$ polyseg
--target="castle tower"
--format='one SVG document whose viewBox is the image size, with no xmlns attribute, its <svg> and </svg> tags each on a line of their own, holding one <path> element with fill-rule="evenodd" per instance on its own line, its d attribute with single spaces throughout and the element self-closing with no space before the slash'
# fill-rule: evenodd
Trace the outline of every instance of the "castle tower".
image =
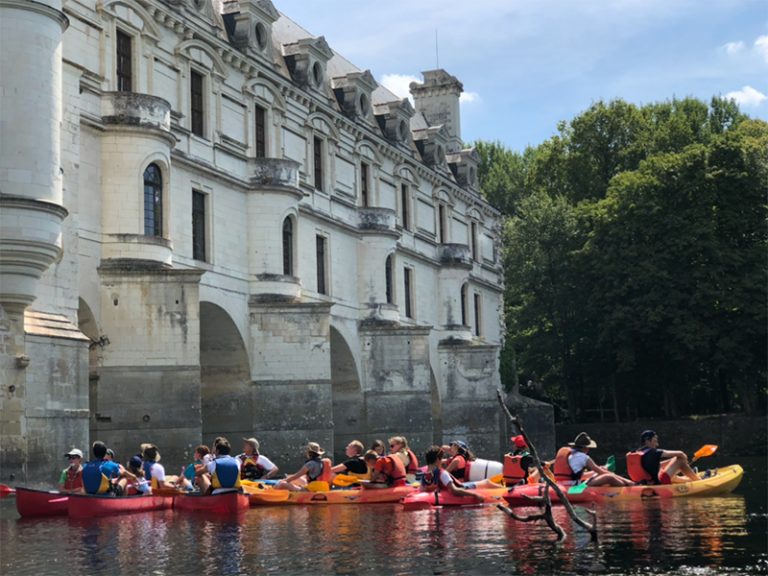
<svg viewBox="0 0 768 576">
<path fill-rule="evenodd" d="M 423 114 L 430 126 L 444 125 L 449 137 L 447 153 L 452 153 L 460 151 L 462 147 L 461 137 L 460 106 L 459 100 L 464 87 L 459 80 L 442 69 L 423 71 L 424 83 L 411 82 L 410 91 L 413 97 L 416 111 Z"/>
</svg>

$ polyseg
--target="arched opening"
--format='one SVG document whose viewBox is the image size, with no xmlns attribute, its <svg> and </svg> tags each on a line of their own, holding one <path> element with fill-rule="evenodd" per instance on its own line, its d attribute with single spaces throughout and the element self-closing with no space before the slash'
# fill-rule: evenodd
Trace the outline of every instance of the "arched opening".
<svg viewBox="0 0 768 576">
<path fill-rule="evenodd" d="M 461 286 L 461 326 L 468 326 L 468 284 L 466 283 Z"/>
<path fill-rule="evenodd" d="M 163 228 L 162 175 L 159 166 L 154 163 L 150 163 L 144 171 L 144 235 L 163 237 Z"/>
<path fill-rule="evenodd" d="M 334 459 L 339 463 L 344 456 L 345 447 L 352 439 L 359 439 L 365 444 L 367 440 L 367 425 L 365 413 L 364 402 L 354 358 L 346 341 L 337 329 L 330 327 L 331 361 L 332 403 L 334 430 Z"/>
<path fill-rule="evenodd" d="M 222 435 L 231 440 L 251 436 L 253 432 L 253 405 L 248 356 L 242 339 L 236 326 L 226 311 L 214 304 L 206 302 L 200 302 L 200 354 L 202 429 L 204 443 L 210 443 L 215 436 Z"/>
<path fill-rule="evenodd" d="M 393 277 L 393 268 L 392 255 L 388 255 L 386 259 L 385 264 L 385 280 L 386 302 L 389 304 L 394 304 Z"/>
<path fill-rule="evenodd" d="M 289 276 L 294 276 L 294 227 L 292 217 L 288 216 L 283 220 L 282 235 L 283 269 L 283 274 Z"/>
<path fill-rule="evenodd" d="M 434 372 L 434 371 L 430 365 L 430 381 L 431 403 L 431 410 L 433 430 L 433 442 L 437 445 L 443 445 L 443 421 L 442 406 L 438 387 Z"/>
</svg>

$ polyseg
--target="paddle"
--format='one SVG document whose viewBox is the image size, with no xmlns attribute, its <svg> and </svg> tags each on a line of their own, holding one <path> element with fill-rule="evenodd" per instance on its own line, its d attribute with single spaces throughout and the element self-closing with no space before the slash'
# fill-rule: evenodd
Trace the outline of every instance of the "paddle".
<svg viewBox="0 0 768 576">
<path fill-rule="evenodd" d="M 8 486 L 4 484 L 0 484 L 0 498 L 3 498 L 8 497 L 15 494 L 15 489 Z"/>
<path fill-rule="evenodd" d="M 498 484 L 500 484 L 503 482 L 503 472 L 502 474 L 498 474 L 488 479 L 493 483 Z"/>
<path fill-rule="evenodd" d="M 616 463 L 614 455 L 610 455 L 606 461 L 605 466 L 604 466 L 607 470 L 611 472 L 615 472 L 616 468 Z"/>
<path fill-rule="evenodd" d="M 333 485 L 341 487 L 348 487 L 355 484 L 359 484 L 361 479 L 355 476 L 343 474 L 337 474 L 333 480 Z"/>
<path fill-rule="evenodd" d="M 584 492 L 588 486 L 587 482 L 583 482 L 570 487 L 567 493 L 570 494 L 580 494 Z"/>
<path fill-rule="evenodd" d="M 695 452 L 691 463 L 696 462 L 698 459 L 711 456 L 718 450 L 718 446 L 709 444 L 703 446 Z"/>
</svg>

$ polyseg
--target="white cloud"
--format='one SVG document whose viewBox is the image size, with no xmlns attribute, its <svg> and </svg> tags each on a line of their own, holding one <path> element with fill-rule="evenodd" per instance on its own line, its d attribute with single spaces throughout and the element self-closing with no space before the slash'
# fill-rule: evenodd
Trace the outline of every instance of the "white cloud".
<svg viewBox="0 0 768 576">
<path fill-rule="evenodd" d="M 764 35 L 757 38 L 754 43 L 754 48 L 762 57 L 768 63 L 768 35 Z"/>
<path fill-rule="evenodd" d="M 729 42 L 723 45 L 722 48 L 728 55 L 735 55 L 743 51 L 746 46 L 743 41 L 738 41 L 736 42 Z"/>
<path fill-rule="evenodd" d="M 466 91 L 461 94 L 460 99 L 460 103 L 465 104 L 469 104 L 477 102 L 481 99 L 477 92 Z"/>
<path fill-rule="evenodd" d="M 768 98 L 765 94 L 746 84 L 741 90 L 729 92 L 724 96 L 728 99 L 731 99 L 741 106 L 758 106 Z"/>
<path fill-rule="evenodd" d="M 412 75 L 390 74 L 384 74 L 380 81 L 381 84 L 400 98 L 407 98 L 411 99 L 409 87 L 411 82 L 420 82 L 420 79 Z"/>
</svg>

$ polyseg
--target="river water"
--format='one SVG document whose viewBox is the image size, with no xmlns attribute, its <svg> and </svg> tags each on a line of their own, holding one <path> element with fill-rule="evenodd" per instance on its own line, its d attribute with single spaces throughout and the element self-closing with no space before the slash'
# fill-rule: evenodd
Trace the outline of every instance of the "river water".
<svg viewBox="0 0 768 576">
<path fill-rule="evenodd" d="M 463 574 L 534 574 L 679 575 L 704 576 L 768 574 L 768 541 L 766 459 L 740 459 L 747 474 L 734 495 L 719 498 L 619 503 L 598 507 L 599 543 L 593 544 L 587 534 L 572 525 L 561 509 L 556 515 L 570 535 L 564 544 L 553 544 L 553 535 L 544 525 L 516 523 L 494 508 L 446 509 L 406 512 L 396 505 L 252 508 L 240 517 L 223 518 L 196 514 L 165 511 L 83 521 L 64 519 L 18 519 L 12 497 L 0 502 L 0 575 L 141 575 L 145 576 L 200 574 L 215 576 L 266 574 Z"/>
</svg>

